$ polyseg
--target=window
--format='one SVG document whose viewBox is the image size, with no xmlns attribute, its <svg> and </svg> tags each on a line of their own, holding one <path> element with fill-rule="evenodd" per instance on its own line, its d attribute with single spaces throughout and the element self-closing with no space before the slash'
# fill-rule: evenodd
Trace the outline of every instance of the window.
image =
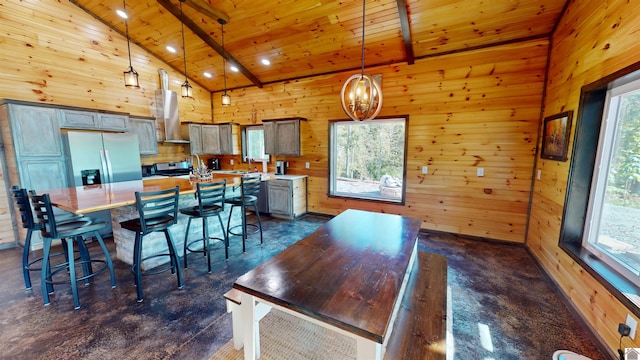
<svg viewBox="0 0 640 360">
<path fill-rule="evenodd" d="M 264 127 L 260 125 L 261 126 L 250 126 L 244 127 L 242 133 L 242 137 L 243 161 L 246 161 L 247 157 L 251 158 L 253 162 L 253 160 L 260 161 L 264 160 L 269 161 L 269 155 L 265 154 L 264 139 Z"/>
<path fill-rule="evenodd" d="M 636 285 L 640 285 L 640 211 L 640 79 L 616 86 L 607 91 L 595 163 L 583 240 L 583 246 L 593 254 Z"/>
<path fill-rule="evenodd" d="M 375 120 L 358 122 L 350 121 L 336 121 L 330 123 L 330 181 L 329 192 L 330 196 L 336 196 L 404 203 L 405 188 L 406 118 L 379 118 Z"/>
</svg>

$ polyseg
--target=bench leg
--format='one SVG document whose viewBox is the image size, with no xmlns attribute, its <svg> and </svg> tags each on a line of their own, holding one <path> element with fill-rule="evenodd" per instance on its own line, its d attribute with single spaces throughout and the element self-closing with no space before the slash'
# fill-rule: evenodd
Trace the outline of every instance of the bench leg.
<svg viewBox="0 0 640 360">
<path fill-rule="evenodd" d="M 382 360 L 382 344 L 363 338 L 359 337 L 356 339 L 357 353 L 356 360 Z"/>
</svg>

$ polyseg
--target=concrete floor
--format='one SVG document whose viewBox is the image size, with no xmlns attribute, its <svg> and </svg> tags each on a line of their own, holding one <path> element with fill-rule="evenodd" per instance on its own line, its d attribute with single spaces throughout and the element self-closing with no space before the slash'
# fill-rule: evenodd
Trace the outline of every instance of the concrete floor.
<svg viewBox="0 0 640 360">
<path fill-rule="evenodd" d="M 222 294 L 229 289 L 236 278 L 312 232 L 330 218 L 322 216 L 307 215 L 295 221 L 268 218 L 264 223 L 264 245 L 255 235 L 247 241 L 247 251 L 242 253 L 240 238 L 232 238 L 229 259 L 225 262 L 223 249 L 213 252 L 213 274 L 207 274 L 205 257 L 198 253 L 189 254 L 189 268 L 184 271 L 184 289 L 177 289 L 175 277 L 168 272 L 143 278 L 145 301 L 137 304 L 132 276 L 127 265 L 115 259 L 117 288 L 111 289 L 107 272 L 99 275 L 86 287 L 80 286 L 81 310 L 74 310 L 69 285 L 58 285 L 50 306 L 43 307 L 37 272 L 32 274 L 33 292 L 25 291 L 20 267 L 21 249 L 0 250 L 0 271 L 2 275 L 0 286 L 0 359 L 208 359 L 224 344 L 231 339 L 231 323 Z M 452 346 L 455 352 L 454 359 L 550 359 L 554 349 L 563 348 L 582 353 L 596 360 L 605 358 L 563 304 L 556 291 L 523 247 L 499 244 L 444 234 L 424 232 L 420 237 L 420 249 L 447 255 L 449 263 L 449 285 L 452 301 Z M 479 336 L 479 326 L 488 328 L 491 336 L 491 349 L 486 348 L 486 339 Z M 107 243 L 113 252 L 113 241 L 108 238 Z M 98 254 L 98 249 L 91 244 L 92 253 Z"/>
</svg>

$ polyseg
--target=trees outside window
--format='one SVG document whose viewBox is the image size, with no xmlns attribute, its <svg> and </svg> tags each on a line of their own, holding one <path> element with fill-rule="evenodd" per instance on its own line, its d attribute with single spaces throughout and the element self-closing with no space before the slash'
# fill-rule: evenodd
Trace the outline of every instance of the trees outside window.
<svg viewBox="0 0 640 360">
<path fill-rule="evenodd" d="M 405 188 L 406 118 L 378 119 L 360 122 L 348 121 L 338 121 L 330 123 L 330 195 L 396 202 L 402 203 L 404 199 Z"/>
</svg>

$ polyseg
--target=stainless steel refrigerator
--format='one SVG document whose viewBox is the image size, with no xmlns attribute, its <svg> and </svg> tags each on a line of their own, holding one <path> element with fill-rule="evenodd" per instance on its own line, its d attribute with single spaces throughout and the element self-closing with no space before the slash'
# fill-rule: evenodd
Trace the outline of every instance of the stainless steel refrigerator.
<svg viewBox="0 0 640 360">
<path fill-rule="evenodd" d="M 137 180 L 142 180 L 141 165 L 137 135 L 125 133 L 109 133 L 69 131 L 63 135 L 63 141 L 69 182 L 70 186 L 78 186 Z M 112 234 L 110 212 L 107 210 L 88 214 L 106 220 L 109 224 L 108 229 L 104 231 L 103 236 Z"/>
</svg>

